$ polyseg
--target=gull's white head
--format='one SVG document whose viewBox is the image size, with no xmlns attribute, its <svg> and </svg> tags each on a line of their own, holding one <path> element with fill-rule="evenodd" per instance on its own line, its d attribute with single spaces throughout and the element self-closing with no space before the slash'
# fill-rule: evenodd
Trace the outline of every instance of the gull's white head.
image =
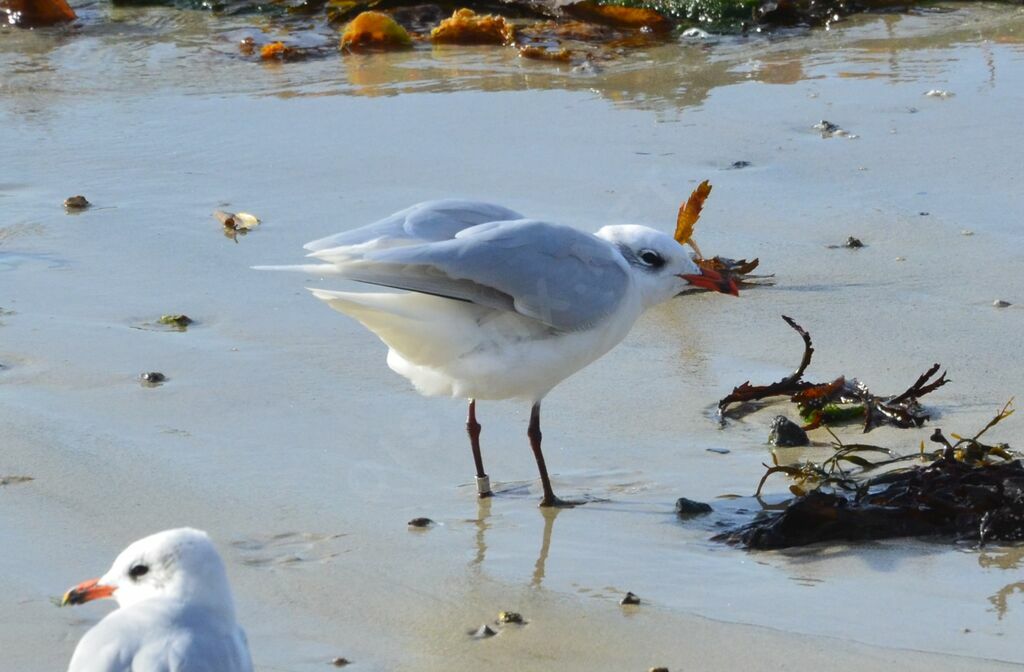
<svg viewBox="0 0 1024 672">
<path fill-rule="evenodd" d="M 215 610 L 226 611 L 233 617 L 233 604 L 224 566 L 213 544 L 205 532 L 189 528 L 180 528 L 160 532 L 134 542 L 118 555 L 111 567 L 102 577 L 83 582 L 66 593 L 61 604 L 79 604 L 96 599 L 111 597 L 123 608 L 153 598 L 166 598 L 207 605 Z"/>
<path fill-rule="evenodd" d="M 633 278 L 642 295 L 646 308 L 665 301 L 693 286 L 730 294 L 737 295 L 738 291 L 734 282 L 713 271 L 703 269 L 695 263 L 691 252 L 669 235 L 646 226 L 636 225 L 615 225 L 602 227 L 595 235 L 617 246 L 632 271 Z"/>
</svg>

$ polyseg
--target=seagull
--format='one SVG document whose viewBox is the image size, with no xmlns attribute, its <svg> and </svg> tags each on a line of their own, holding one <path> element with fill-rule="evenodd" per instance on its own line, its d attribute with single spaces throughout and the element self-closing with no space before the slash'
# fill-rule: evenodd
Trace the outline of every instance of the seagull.
<svg viewBox="0 0 1024 672">
<path fill-rule="evenodd" d="M 120 606 L 85 634 L 76 647 L 67 672 L 252 672 L 253 668 L 245 634 L 236 622 L 232 596 L 223 563 L 206 533 L 189 527 L 160 532 L 134 542 L 118 555 L 108 572 L 100 578 L 83 582 L 68 591 L 63 597 L 62 606 L 81 604 L 95 599 L 113 597 Z"/>
<path fill-rule="evenodd" d="M 476 400 L 523 399 L 532 405 L 527 435 L 537 464 L 543 490 L 542 506 L 572 506 L 554 495 L 541 447 L 540 412 L 542 399 L 559 383 L 605 354 L 623 339 L 643 312 L 695 286 L 738 296 L 733 280 L 698 266 L 689 252 L 671 236 L 642 225 L 606 226 L 593 235 L 566 225 L 531 219 L 499 205 L 463 200 L 442 200 L 419 203 L 372 224 L 306 243 L 313 264 L 255 267 L 261 270 L 297 270 L 320 275 L 337 275 L 350 280 L 400 291 L 356 292 L 310 289 L 314 296 L 362 323 L 388 346 L 387 364 L 424 395 L 461 397 L 468 401 L 467 430 L 475 463 L 478 494 L 483 498 L 492 494 L 480 451 L 481 426 L 476 417 Z"/>
</svg>

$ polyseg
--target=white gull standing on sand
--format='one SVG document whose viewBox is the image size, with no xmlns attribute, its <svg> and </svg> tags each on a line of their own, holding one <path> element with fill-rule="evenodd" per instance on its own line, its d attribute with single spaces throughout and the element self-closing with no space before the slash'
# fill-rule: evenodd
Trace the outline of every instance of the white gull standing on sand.
<svg viewBox="0 0 1024 672">
<path fill-rule="evenodd" d="M 233 601 L 224 566 L 207 534 L 187 527 L 161 532 L 134 542 L 119 554 L 108 572 L 100 578 L 83 582 L 66 593 L 61 604 L 79 604 L 100 598 L 113 597 L 121 607 L 109 614 L 82 637 L 72 657 L 68 672 L 252 672 L 252 665 L 245 634 L 236 622 Z"/>
<path fill-rule="evenodd" d="M 691 285 L 737 295 L 736 284 L 714 272 L 700 269 L 686 249 L 667 234 L 639 225 L 606 226 L 592 235 L 564 225 L 529 219 L 504 207 L 472 201 L 444 200 L 417 204 L 370 225 L 305 244 L 316 264 L 258 267 L 267 270 L 293 270 L 336 275 L 355 281 L 407 291 L 396 293 L 360 293 L 312 289 L 313 294 L 337 310 L 360 321 L 389 347 L 388 365 L 426 395 L 443 395 L 469 399 L 467 426 L 476 467 L 478 491 L 482 497 L 491 494 L 479 447 L 480 426 L 475 413 L 475 401 L 520 398 L 533 404 L 528 432 L 544 491 L 541 506 L 566 505 L 553 494 L 541 448 L 540 402 L 554 386 L 608 352 L 624 338 L 644 310 L 674 297 Z"/>
</svg>

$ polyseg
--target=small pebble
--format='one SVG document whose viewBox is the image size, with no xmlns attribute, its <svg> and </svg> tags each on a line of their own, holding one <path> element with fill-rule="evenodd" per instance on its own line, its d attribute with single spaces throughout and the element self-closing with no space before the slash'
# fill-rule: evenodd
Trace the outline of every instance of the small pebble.
<svg viewBox="0 0 1024 672">
<path fill-rule="evenodd" d="M 960 234 L 964 236 L 973 236 L 974 232 L 971 230 L 963 229 L 965 230 L 961 230 Z"/>
<path fill-rule="evenodd" d="M 856 249 L 864 247 L 864 245 L 860 239 L 851 236 L 844 242 L 844 247 L 852 249 Z"/>
<path fill-rule="evenodd" d="M 921 211 L 917 214 L 919 214 L 919 216 L 929 216 L 930 213 L 926 211 Z"/>
<path fill-rule="evenodd" d="M 896 256 L 894 260 L 898 262 L 902 262 L 906 260 L 906 257 L 902 256 Z"/>
<path fill-rule="evenodd" d="M 858 136 L 843 129 L 836 124 L 826 120 L 822 120 L 811 128 L 821 133 L 822 138 L 841 137 L 852 139 L 858 138 Z"/>
<path fill-rule="evenodd" d="M 998 299 L 993 302 L 993 306 L 999 308 L 1003 308 L 1008 307 L 1012 305 L 1011 303 L 1000 299 Z"/>
<path fill-rule="evenodd" d="M 676 514 L 680 517 L 687 517 L 709 513 L 713 510 L 710 505 L 683 497 L 676 500 L 675 508 Z"/>
<path fill-rule="evenodd" d="M 669 672 L 669 669 L 665 667 L 654 667 L 649 669 L 649 672 Z"/>
<path fill-rule="evenodd" d="M 471 632 L 471 636 L 474 638 L 481 639 L 487 638 L 495 636 L 498 633 L 488 625 L 484 624 L 476 630 Z"/>
<path fill-rule="evenodd" d="M 691 27 L 682 32 L 681 36 L 685 38 L 689 38 L 706 39 L 710 37 L 710 33 L 704 30 L 695 27 Z"/>
<path fill-rule="evenodd" d="M 728 454 L 731 452 L 729 449 L 717 447 L 710 447 L 705 449 L 706 451 L 718 454 Z"/>
<path fill-rule="evenodd" d="M 956 95 L 952 92 L 947 90 L 937 89 L 932 89 L 925 93 L 925 96 L 930 97 L 940 98 L 947 99 Z"/>
<path fill-rule="evenodd" d="M 520 613 L 507 611 L 503 611 L 498 614 L 498 621 L 502 623 L 524 624 L 524 619 Z"/>
<path fill-rule="evenodd" d="M 331 660 L 331 665 L 337 667 L 343 667 L 348 665 L 352 662 L 343 657 L 337 657 Z"/>
<path fill-rule="evenodd" d="M 145 383 L 152 384 L 158 384 L 163 382 L 167 379 L 164 373 L 154 371 L 152 372 L 145 372 L 140 375 L 140 380 Z"/>
<path fill-rule="evenodd" d="M 65 199 L 63 204 L 65 208 L 74 210 L 87 208 L 91 205 L 83 195 L 76 195 Z"/>
<path fill-rule="evenodd" d="M 631 592 L 627 592 L 625 596 L 620 600 L 620 605 L 639 605 L 641 602 L 640 598 Z"/>
<path fill-rule="evenodd" d="M 739 160 L 734 162 L 730 165 L 730 169 L 734 169 L 736 170 L 746 168 L 752 166 L 751 162 L 744 160 Z"/>
<path fill-rule="evenodd" d="M 425 528 L 430 526 L 434 524 L 434 521 L 428 518 L 424 517 L 418 517 L 413 519 L 408 522 L 408 526 L 418 528 Z"/>
</svg>

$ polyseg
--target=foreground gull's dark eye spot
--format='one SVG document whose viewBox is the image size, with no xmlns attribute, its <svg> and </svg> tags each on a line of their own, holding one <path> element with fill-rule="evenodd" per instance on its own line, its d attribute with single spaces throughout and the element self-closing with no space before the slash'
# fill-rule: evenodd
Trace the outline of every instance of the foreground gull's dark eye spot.
<svg viewBox="0 0 1024 672">
<path fill-rule="evenodd" d="M 145 565 L 136 565 L 130 568 L 129 574 L 132 579 L 137 579 L 143 576 L 148 573 L 149 567 Z"/>
</svg>

